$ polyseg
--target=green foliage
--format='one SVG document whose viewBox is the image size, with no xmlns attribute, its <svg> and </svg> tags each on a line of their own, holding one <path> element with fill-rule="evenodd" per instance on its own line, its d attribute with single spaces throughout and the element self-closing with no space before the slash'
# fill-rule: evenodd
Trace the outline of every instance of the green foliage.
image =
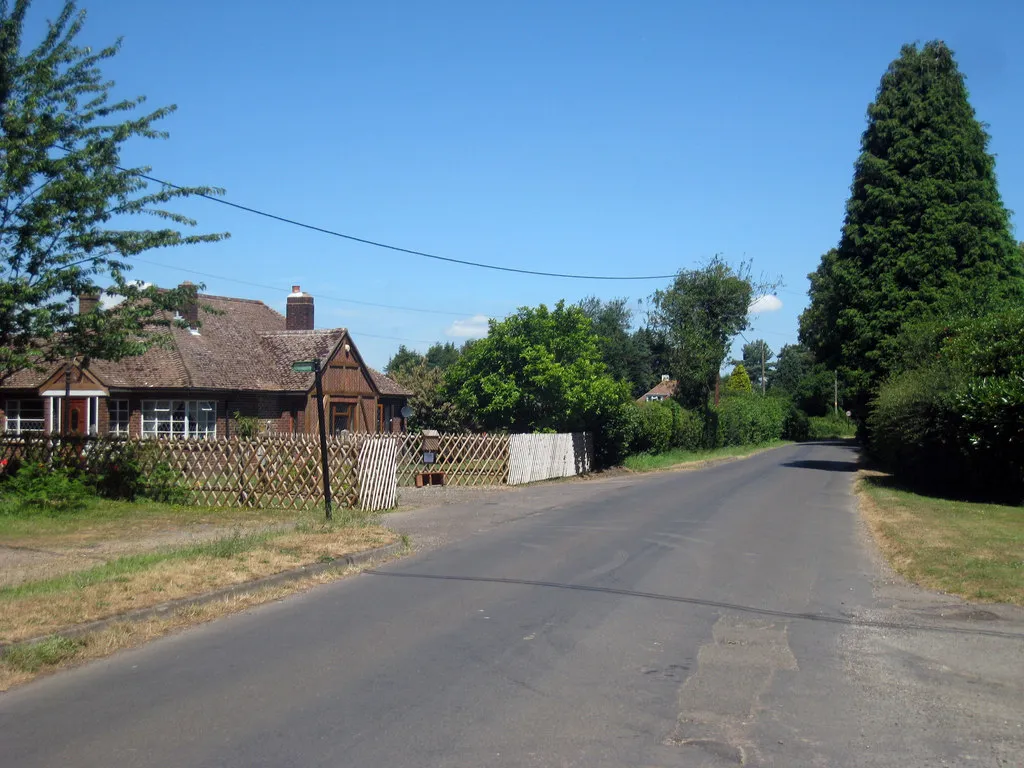
<svg viewBox="0 0 1024 768">
<path fill-rule="evenodd" d="M 805 441 L 810 439 L 811 431 L 811 421 L 805 412 L 790 404 L 784 419 L 782 435 L 783 439 L 794 441 Z"/>
<path fill-rule="evenodd" d="M 75 471 L 32 461 L 25 463 L 0 486 L 1 493 L 0 510 L 3 514 L 32 515 L 57 515 L 76 512 L 84 507 L 92 494 L 89 488 Z"/>
<path fill-rule="evenodd" d="M 677 381 L 675 397 L 685 408 L 704 410 L 714 390 L 720 367 L 726 356 L 732 338 L 748 327 L 748 309 L 756 288 L 758 293 L 770 291 L 771 286 L 754 286 L 751 280 L 749 266 L 743 263 L 735 269 L 716 256 L 704 268 L 680 271 L 669 289 L 657 291 L 652 298 L 654 306 L 650 316 L 652 328 L 665 334 L 669 348 L 671 376 Z"/>
<path fill-rule="evenodd" d="M 641 404 L 637 406 L 639 417 L 637 423 L 637 430 L 630 445 L 630 453 L 644 453 L 657 454 L 665 452 L 671 447 L 673 432 L 673 423 L 672 412 L 668 409 L 661 406 L 658 402 Z"/>
<path fill-rule="evenodd" d="M 425 362 L 424 356 L 415 351 L 408 348 L 403 344 L 399 346 L 398 351 L 390 359 L 385 368 L 385 372 L 388 376 L 395 377 Z"/>
<path fill-rule="evenodd" d="M 855 422 L 854 422 L 843 413 L 810 418 L 808 439 L 817 440 L 849 439 L 856 436 L 857 427 Z"/>
<path fill-rule="evenodd" d="M 442 343 L 438 342 L 429 347 L 425 356 L 425 361 L 428 367 L 446 370 L 457 362 L 460 356 L 461 352 L 452 342 Z"/>
<path fill-rule="evenodd" d="M 767 382 L 771 375 L 775 365 L 774 359 L 775 354 L 763 339 L 756 339 L 751 342 L 745 343 L 742 348 L 742 362 L 754 388 L 760 391 L 762 387 L 762 362 L 764 369 L 764 386 L 767 387 Z"/>
<path fill-rule="evenodd" d="M 714 410 L 717 423 L 716 447 L 756 445 L 780 439 L 783 435 L 788 407 L 785 401 L 777 398 L 748 395 L 724 396 Z"/>
<path fill-rule="evenodd" d="M 469 347 L 446 375 L 447 395 L 479 429 L 524 432 L 545 430 L 564 431 L 593 430 L 621 404 L 629 400 L 628 386 L 612 379 L 605 371 L 598 345 L 589 320 L 578 307 L 571 307 L 560 301 L 552 311 L 542 304 L 536 308 L 523 308 L 503 321 L 492 321 L 488 336 Z"/>
<path fill-rule="evenodd" d="M 1011 236 L 1009 217 L 997 190 L 994 159 L 987 151 L 988 138 L 969 103 L 966 87 L 950 50 L 940 41 L 919 47 L 906 45 L 883 77 L 875 100 L 868 108 L 868 125 L 863 135 L 839 247 L 825 254 L 818 269 L 811 274 L 810 305 L 800 319 L 800 337 L 822 363 L 839 371 L 840 379 L 851 388 L 851 408 L 863 417 L 869 399 L 889 373 L 895 370 L 901 352 L 897 340 L 902 327 L 923 318 L 947 316 L 968 308 L 985 309 L 1024 296 L 1024 257 Z"/>
<path fill-rule="evenodd" d="M 580 302 L 579 306 L 591 321 L 594 332 L 597 336 L 602 359 L 608 372 L 614 379 L 628 382 L 634 398 L 638 398 L 654 386 L 663 371 L 665 352 L 664 335 L 646 327 L 632 331 L 633 312 L 627 305 L 627 300 L 622 298 L 602 302 L 597 297 L 589 297 Z"/>
<path fill-rule="evenodd" d="M 618 466 L 630 455 L 635 436 L 639 428 L 640 412 L 636 403 L 625 400 L 612 408 L 607 415 L 600 423 L 595 431 L 594 449 L 595 453 L 595 466 L 600 467 Z"/>
<path fill-rule="evenodd" d="M 727 380 L 724 387 L 726 392 L 732 394 L 749 394 L 753 392 L 752 383 L 743 363 L 737 363 Z"/>
<path fill-rule="evenodd" d="M 159 328 L 171 322 L 169 313 L 194 297 L 194 288 L 163 291 L 127 280 L 130 266 L 124 259 L 158 248 L 214 241 L 227 235 L 184 235 L 173 226 L 194 226 L 196 222 L 164 206 L 196 194 L 215 195 L 223 191 L 207 187 L 167 187 L 147 192 L 146 167 L 122 170 L 121 148 L 133 138 L 166 138 L 156 124 L 175 110 L 173 106 L 138 114 L 143 99 L 111 100 L 113 84 L 104 77 L 100 65 L 118 52 L 119 43 L 98 50 L 76 44 L 86 16 L 67 1 L 35 48 L 22 39 L 30 0 L 0 3 L 0 151 L 0 291 L 0 382 L 17 370 L 74 358 L 116 360 L 139 354 L 167 337 Z M 78 295 L 99 295 L 103 289 L 124 299 L 114 308 L 78 314 L 75 300 Z M 134 230 L 125 226 L 125 216 L 153 216 L 168 224 L 160 228 Z"/>
<path fill-rule="evenodd" d="M 395 380 L 413 393 L 408 402 L 413 411 L 413 415 L 409 421 L 409 430 L 416 432 L 426 429 L 435 429 L 442 432 L 458 432 L 464 430 L 464 420 L 457 407 L 448 396 L 445 387 L 445 373 L 441 367 L 432 367 L 425 359 L 418 364 L 400 369 L 394 376 Z"/>
<path fill-rule="evenodd" d="M 261 434 L 265 431 L 265 423 L 257 417 L 251 416 L 243 416 L 240 411 L 236 410 L 233 414 L 232 419 L 234 423 L 234 434 L 241 438 L 246 439 L 253 438 Z"/>
<path fill-rule="evenodd" d="M 820 363 L 815 362 L 813 354 L 807 347 L 801 344 L 783 346 L 776 365 L 769 375 L 768 386 L 768 393 L 787 397 L 792 400 L 796 407 L 811 416 L 824 416 L 833 411 L 835 392 L 835 374 Z M 846 390 L 841 381 L 838 394 L 840 405 L 845 402 Z"/>
<path fill-rule="evenodd" d="M 921 357 L 916 366 L 902 371 L 881 387 L 868 420 L 869 445 L 874 456 L 903 479 L 921 487 L 941 491 L 1020 501 L 1024 496 L 1024 308 L 1015 305 L 982 317 L 916 327 Z"/>
</svg>

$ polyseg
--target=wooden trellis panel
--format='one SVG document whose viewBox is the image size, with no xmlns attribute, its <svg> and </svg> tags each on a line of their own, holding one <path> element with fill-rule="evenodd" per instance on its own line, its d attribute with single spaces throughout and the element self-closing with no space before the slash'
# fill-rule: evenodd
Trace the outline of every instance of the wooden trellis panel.
<svg viewBox="0 0 1024 768">
<path fill-rule="evenodd" d="M 391 436 L 372 436 L 363 440 L 359 451 L 358 470 L 360 507 L 366 511 L 378 511 L 392 508 L 396 504 L 398 439 Z"/>
</svg>

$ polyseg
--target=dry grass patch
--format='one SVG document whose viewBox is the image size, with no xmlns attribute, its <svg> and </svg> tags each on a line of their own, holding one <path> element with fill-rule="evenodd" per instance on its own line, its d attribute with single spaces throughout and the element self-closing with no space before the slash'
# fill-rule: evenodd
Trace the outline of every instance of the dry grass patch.
<svg viewBox="0 0 1024 768">
<path fill-rule="evenodd" d="M 119 622 L 102 630 L 75 638 L 52 637 L 37 643 L 10 647 L 0 658 L 0 692 L 57 670 L 107 656 L 118 651 L 138 646 L 169 633 L 288 596 L 360 572 L 359 566 L 349 568 L 325 571 L 284 585 L 259 588 L 202 605 L 185 606 L 168 615 L 137 622 Z"/>
<path fill-rule="evenodd" d="M 887 475 L 862 472 L 858 484 L 861 511 L 876 542 L 895 570 L 906 578 L 927 588 L 958 595 L 974 601 L 1010 603 L 1024 606 L 1024 508 L 941 499 L 918 495 L 896 487 Z"/>
<path fill-rule="evenodd" d="M 367 526 L 305 528 L 282 534 L 274 532 L 241 534 L 187 547 L 125 556 L 86 570 L 0 589 L 0 642 L 11 643 L 45 635 L 81 624 L 243 583 L 308 564 L 329 561 L 341 556 L 386 545 L 397 540 L 399 535 L 382 527 Z"/>
</svg>

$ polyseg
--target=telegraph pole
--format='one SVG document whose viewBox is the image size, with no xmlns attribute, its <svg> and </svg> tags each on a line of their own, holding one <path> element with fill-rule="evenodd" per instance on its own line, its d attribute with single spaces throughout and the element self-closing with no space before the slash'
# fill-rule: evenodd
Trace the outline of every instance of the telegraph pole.
<svg viewBox="0 0 1024 768">
<path fill-rule="evenodd" d="M 838 417 L 838 374 L 837 369 L 834 373 L 834 415 Z"/>
<path fill-rule="evenodd" d="M 762 396 L 764 396 L 766 388 L 765 367 L 765 343 L 762 338 L 761 353 L 761 382 Z"/>
</svg>

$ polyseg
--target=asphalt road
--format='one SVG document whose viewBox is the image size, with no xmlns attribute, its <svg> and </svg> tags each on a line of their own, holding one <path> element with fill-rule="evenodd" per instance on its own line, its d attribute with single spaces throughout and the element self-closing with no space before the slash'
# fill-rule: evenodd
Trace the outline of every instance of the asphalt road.
<svg viewBox="0 0 1024 768">
<path fill-rule="evenodd" d="M 802 444 L 707 469 L 546 486 L 470 503 L 463 512 L 476 522 L 440 546 L 369 573 L 152 643 L 0 696 L 0 766 L 344 766 L 401 768 L 417 766 L 851 766 L 1023 765 L 1024 761 L 1024 624 L 1020 612 L 1002 606 L 973 616 L 954 600 L 910 589 L 886 578 L 859 523 L 850 491 L 855 458 L 852 448 Z M 513 510 L 500 519 L 475 517 L 488 504 Z M 395 519 L 415 529 L 416 512 Z"/>
</svg>

